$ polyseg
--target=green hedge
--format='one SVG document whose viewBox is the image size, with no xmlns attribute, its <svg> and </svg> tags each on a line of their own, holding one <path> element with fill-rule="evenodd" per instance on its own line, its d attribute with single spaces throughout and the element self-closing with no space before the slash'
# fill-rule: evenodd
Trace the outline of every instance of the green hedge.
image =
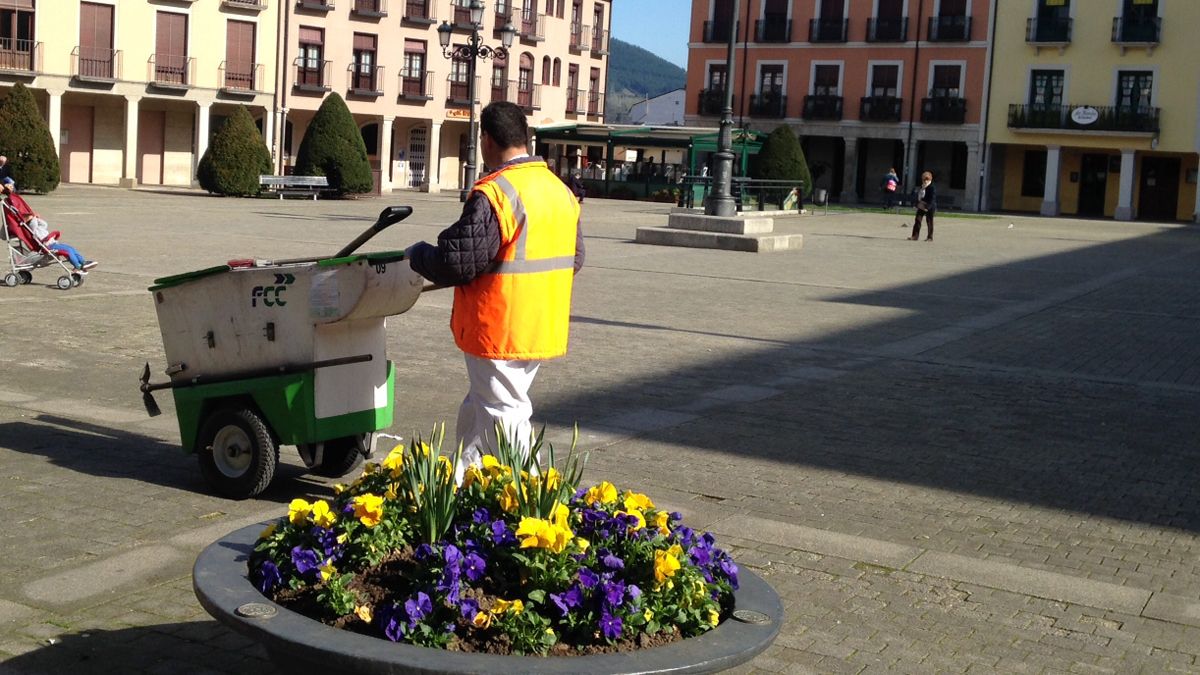
<svg viewBox="0 0 1200 675">
<path fill-rule="evenodd" d="M 331 189 L 339 193 L 365 193 L 373 190 L 374 182 L 366 147 L 361 134 L 344 100 L 334 92 L 326 98 L 308 126 L 298 151 L 295 174 L 300 175 L 326 176 Z"/>
<path fill-rule="evenodd" d="M 55 190 L 60 181 L 60 166 L 58 154 L 48 127 L 39 110 L 32 93 L 20 82 L 13 85 L 0 105 L 0 155 L 7 156 L 11 174 L 19 190 L 46 193 Z"/>
<path fill-rule="evenodd" d="M 234 111 L 217 129 L 197 168 L 197 179 L 201 187 L 211 193 L 232 196 L 255 196 L 260 191 L 259 176 L 272 173 L 272 164 L 269 150 L 245 106 L 238 106 Z"/>
</svg>

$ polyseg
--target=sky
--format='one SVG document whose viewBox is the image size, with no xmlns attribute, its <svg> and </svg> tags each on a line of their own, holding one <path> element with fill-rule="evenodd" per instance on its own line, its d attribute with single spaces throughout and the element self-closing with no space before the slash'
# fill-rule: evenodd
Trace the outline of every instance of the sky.
<svg viewBox="0 0 1200 675">
<path fill-rule="evenodd" d="M 613 0 L 612 5 L 612 19 L 611 36 L 643 48 L 681 67 L 686 69 L 691 0 Z"/>
</svg>

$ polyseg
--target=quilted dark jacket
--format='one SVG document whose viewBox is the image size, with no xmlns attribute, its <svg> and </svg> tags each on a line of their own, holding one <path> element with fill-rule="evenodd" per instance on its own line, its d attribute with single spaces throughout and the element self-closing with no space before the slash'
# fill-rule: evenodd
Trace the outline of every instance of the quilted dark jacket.
<svg viewBox="0 0 1200 675">
<path fill-rule="evenodd" d="M 499 221 L 486 197 L 474 191 L 467 200 L 459 220 L 439 234 L 437 246 L 422 241 L 410 247 L 409 254 L 412 269 L 439 286 L 456 286 L 468 283 L 484 272 L 498 254 L 501 242 Z M 576 248 L 574 268 L 577 273 L 584 263 L 584 245 L 581 227 L 577 223 Z M 524 162 L 541 160 L 535 157 L 520 157 L 500 167 Z"/>
</svg>

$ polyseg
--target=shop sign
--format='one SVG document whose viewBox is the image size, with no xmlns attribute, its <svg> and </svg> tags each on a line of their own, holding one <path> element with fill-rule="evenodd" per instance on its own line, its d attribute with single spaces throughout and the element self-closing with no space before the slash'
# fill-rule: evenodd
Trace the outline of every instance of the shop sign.
<svg viewBox="0 0 1200 675">
<path fill-rule="evenodd" d="M 1092 124 L 1098 120 L 1100 115 L 1098 109 L 1088 106 L 1074 108 L 1071 112 L 1071 118 L 1073 122 L 1079 125 L 1084 126 Z"/>
</svg>

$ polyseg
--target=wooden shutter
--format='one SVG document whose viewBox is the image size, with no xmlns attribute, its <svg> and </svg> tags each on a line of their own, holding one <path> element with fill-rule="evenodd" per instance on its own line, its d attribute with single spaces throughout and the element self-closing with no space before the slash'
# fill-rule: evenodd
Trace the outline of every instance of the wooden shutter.
<svg viewBox="0 0 1200 675">
<path fill-rule="evenodd" d="M 111 50 L 113 33 L 113 6 L 95 3 L 80 2 L 80 46 L 90 51 L 98 50 Z"/>
<path fill-rule="evenodd" d="M 368 34 L 354 33 L 353 38 L 353 48 L 356 50 L 371 51 L 375 51 L 376 47 L 376 36 Z"/>
<path fill-rule="evenodd" d="M 160 56 L 187 57 L 187 15 L 161 11 L 156 14 L 156 54 Z"/>
<path fill-rule="evenodd" d="M 301 26 L 299 29 L 299 44 L 308 44 L 323 45 L 323 30 L 319 28 Z"/>
<path fill-rule="evenodd" d="M 250 22 L 231 20 L 227 21 L 227 37 L 226 66 L 227 72 L 236 72 L 244 74 L 252 74 L 254 62 L 255 24 Z"/>
</svg>

